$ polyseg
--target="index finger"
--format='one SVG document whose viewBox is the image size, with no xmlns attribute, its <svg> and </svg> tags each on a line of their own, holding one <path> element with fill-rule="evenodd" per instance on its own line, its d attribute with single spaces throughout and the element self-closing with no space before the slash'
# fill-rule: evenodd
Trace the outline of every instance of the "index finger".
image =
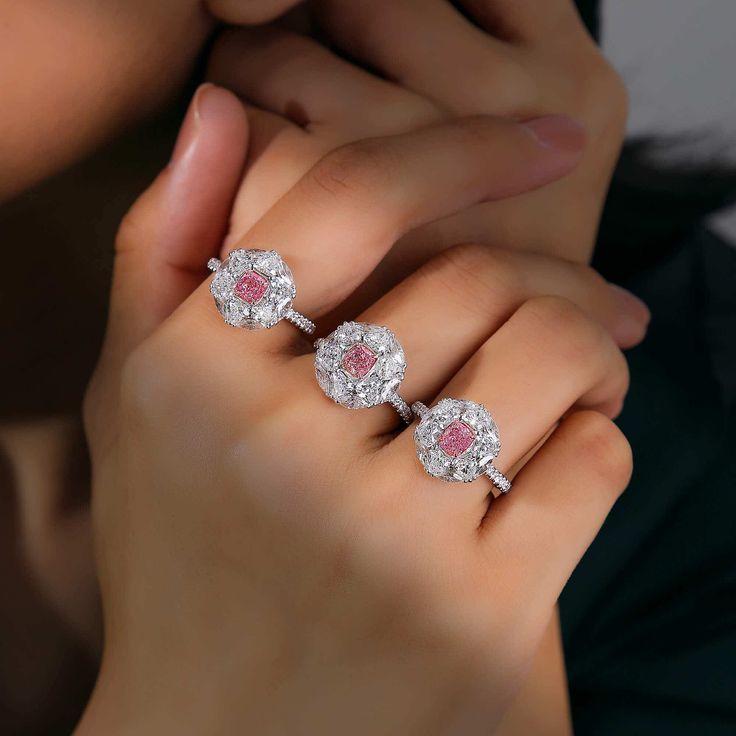
<svg viewBox="0 0 736 736">
<path fill-rule="evenodd" d="M 236 244 L 238 248 L 276 250 L 294 273 L 297 291 L 293 307 L 311 319 L 321 317 L 343 301 L 371 272 L 396 241 L 415 227 L 461 210 L 475 203 L 512 196 L 557 179 L 572 169 L 580 157 L 584 136 L 579 124 L 564 116 L 551 116 L 522 124 L 490 117 L 474 117 L 434 126 L 410 133 L 352 143 L 328 155 L 306 175 Z M 278 325 L 269 336 L 259 336 L 258 340 L 272 349 L 291 340 L 290 328 Z M 185 308 L 199 309 L 211 298 L 203 286 Z"/>
</svg>

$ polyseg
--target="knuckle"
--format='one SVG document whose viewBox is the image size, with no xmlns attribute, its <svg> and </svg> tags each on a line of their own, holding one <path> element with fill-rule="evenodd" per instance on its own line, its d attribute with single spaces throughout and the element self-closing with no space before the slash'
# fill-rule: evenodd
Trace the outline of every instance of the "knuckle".
<svg viewBox="0 0 736 736">
<path fill-rule="evenodd" d="M 589 358 L 591 352 L 601 349 L 606 343 L 603 329 L 570 300 L 557 296 L 541 296 L 529 300 L 521 307 L 520 312 L 523 318 L 531 322 L 533 333 L 545 335 L 554 340 L 555 350 L 571 361 Z"/>
<path fill-rule="evenodd" d="M 579 451 L 584 462 L 616 493 L 622 492 L 630 480 L 633 468 L 632 450 L 628 441 L 619 428 L 608 418 L 602 414 L 594 411 L 581 411 L 571 416 L 567 422 L 573 422 Z"/>
<path fill-rule="evenodd" d="M 522 290 L 521 275 L 511 261 L 507 252 L 502 249 L 475 243 L 465 243 L 450 247 L 439 254 L 423 268 L 426 275 L 439 282 L 443 296 L 460 305 L 465 305 L 473 314 L 480 310 L 513 306 Z"/>
<path fill-rule="evenodd" d="M 600 52 L 596 47 L 587 62 L 583 67 L 578 86 L 579 94 L 578 99 L 584 103 L 586 115 L 590 116 L 592 120 L 597 120 L 606 133 L 618 132 L 623 136 L 629 109 L 629 96 L 625 82 L 616 70 Z"/>
<path fill-rule="evenodd" d="M 325 156 L 312 170 L 308 177 L 308 182 L 322 191 L 339 198 L 347 197 L 361 199 L 365 199 L 390 176 L 393 165 L 393 157 L 388 146 L 378 140 L 371 139 L 350 143 Z"/>
</svg>

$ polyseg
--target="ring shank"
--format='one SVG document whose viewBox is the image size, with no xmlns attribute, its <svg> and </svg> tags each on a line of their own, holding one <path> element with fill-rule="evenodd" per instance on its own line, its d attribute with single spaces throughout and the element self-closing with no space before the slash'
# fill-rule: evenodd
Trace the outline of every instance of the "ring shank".
<svg viewBox="0 0 736 736">
<path fill-rule="evenodd" d="M 490 479 L 493 484 L 502 494 L 506 494 L 511 490 L 512 484 L 510 480 L 500 471 L 489 462 L 484 471 L 484 475 Z"/>
<path fill-rule="evenodd" d="M 389 399 L 388 401 L 401 417 L 402 419 L 407 425 L 411 423 L 413 418 L 412 410 L 408 404 L 398 393 L 394 393 Z"/>
</svg>

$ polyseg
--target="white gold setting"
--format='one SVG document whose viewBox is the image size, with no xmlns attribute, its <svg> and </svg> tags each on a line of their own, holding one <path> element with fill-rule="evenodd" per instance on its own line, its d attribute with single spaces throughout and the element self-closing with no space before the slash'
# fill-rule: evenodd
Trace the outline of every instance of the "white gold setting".
<svg viewBox="0 0 736 736">
<path fill-rule="evenodd" d="M 317 380 L 324 393 L 335 402 L 348 408 L 368 408 L 389 402 L 406 423 L 411 423 L 412 415 L 409 406 L 398 394 L 398 389 L 404 377 L 406 366 L 404 351 L 392 331 L 385 327 L 357 322 L 348 322 L 343 324 L 327 337 L 316 342 L 315 371 Z"/>
<path fill-rule="evenodd" d="M 471 401 L 450 399 L 442 400 L 431 409 L 420 402 L 414 404 L 411 408 L 420 420 L 415 430 L 417 455 L 428 474 L 449 482 L 470 482 L 485 474 L 500 492 L 509 493 L 512 483 L 491 463 L 499 454 L 501 447 L 499 431 L 491 415 L 483 405 Z"/>
<path fill-rule="evenodd" d="M 235 249 L 223 261 L 213 258 L 207 264 L 209 269 L 215 273 L 210 289 L 218 309 L 227 324 L 248 329 L 270 328 L 285 318 L 308 334 L 314 333 L 315 325 L 291 307 L 296 294 L 296 289 L 291 271 L 276 251 Z"/>
</svg>

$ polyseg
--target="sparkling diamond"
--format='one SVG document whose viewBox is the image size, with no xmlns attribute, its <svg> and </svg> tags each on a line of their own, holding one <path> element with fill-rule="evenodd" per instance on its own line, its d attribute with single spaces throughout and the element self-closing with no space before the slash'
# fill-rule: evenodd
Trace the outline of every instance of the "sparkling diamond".
<svg viewBox="0 0 736 736">
<path fill-rule="evenodd" d="M 341 364 L 344 370 L 355 379 L 362 379 L 371 371 L 377 360 L 376 354 L 369 348 L 365 345 L 359 343 L 353 345 L 345 354 L 342 360 Z"/>
<path fill-rule="evenodd" d="M 481 405 L 471 401 L 445 399 L 424 413 L 415 431 L 415 440 L 419 459 L 430 474 L 443 480 L 469 482 L 477 478 L 498 454 L 501 447 L 497 428 L 489 412 Z"/>
<path fill-rule="evenodd" d="M 449 424 L 440 437 L 438 441 L 438 445 L 443 452 L 449 457 L 456 458 L 465 453 L 475 440 L 475 433 L 470 427 L 461 421 L 455 420 Z"/>
<path fill-rule="evenodd" d="M 339 326 L 333 333 L 319 342 L 315 359 L 315 368 L 320 385 L 328 396 L 341 405 L 352 408 L 367 408 L 389 401 L 393 396 L 403 378 L 406 367 L 403 351 L 392 332 L 385 327 L 355 322 L 350 322 Z"/>
<path fill-rule="evenodd" d="M 258 304 L 267 292 L 269 288 L 269 281 L 261 274 L 253 270 L 249 270 L 244 273 L 237 282 L 233 290 L 238 297 L 250 305 Z"/>
</svg>

